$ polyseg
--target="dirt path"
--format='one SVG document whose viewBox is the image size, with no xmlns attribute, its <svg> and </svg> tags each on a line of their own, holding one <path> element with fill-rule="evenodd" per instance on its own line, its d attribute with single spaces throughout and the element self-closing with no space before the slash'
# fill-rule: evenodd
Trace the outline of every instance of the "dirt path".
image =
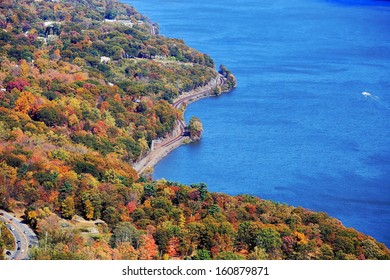
<svg viewBox="0 0 390 280">
<path fill-rule="evenodd" d="M 156 164 L 173 150 L 178 147 L 183 143 L 185 139 L 189 139 L 188 137 L 183 135 L 185 130 L 186 124 L 184 120 L 178 120 L 174 129 L 172 133 L 167 137 L 161 140 L 154 140 L 155 144 L 153 145 L 153 149 L 144 157 L 141 160 L 134 164 L 133 168 L 140 174 L 144 172 L 148 169 L 154 167 Z M 215 79 L 213 79 L 206 85 L 190 91 L 183 94 L 174 100 L 173 106 L 178 109 L 184 104 L 188 105 L 189 104 L 203 98 L 214 95 L 214 91 L 217 86 L 221 86 L 222 87 L 226 80 L 222 75 L 218 75 Z"/>
</svg>

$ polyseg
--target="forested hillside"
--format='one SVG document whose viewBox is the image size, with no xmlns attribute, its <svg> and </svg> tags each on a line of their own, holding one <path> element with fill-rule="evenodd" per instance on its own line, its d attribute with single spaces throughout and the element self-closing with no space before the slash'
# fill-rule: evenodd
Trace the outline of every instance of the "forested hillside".
<svg viewBox="0 0 390 280">
<path fill-rule="evenodd" d="M 1 0 L 0 5 L 0 208 L 9 211 L 23 210 L 24 218 L 39 234 L 42 246 L 33 249 L 31 257 L 35 259 L 318 259 L 390 259 L 389 250 L 383 245 L 353 229 L 346 229 L 338 221 L 323 214 L 279 204 L 244 195 L 235 197 L 209 193 L 205 184 L 189 186 L 163 181 L 156 182 L 138 175 L 131 166 L 150 150 L 152 140 L 166 135 L 171 132 L 177 120 L 183 118 L 182 112 L 172 107 L 172 100 L 182 93 L 206 84 L 217 75 L 212 58 L 185 45 L 182 40 L 166 38 L 158 35 L 158 27 L 132 8 L 112 0 L 76 1 Z M 80 229 L 74 219 L 77 215 L 83 217 L 87 224 L 94 224 L 93 231 Z M 0 248 L 6 243 L 0 239 Z"/>
</svg>

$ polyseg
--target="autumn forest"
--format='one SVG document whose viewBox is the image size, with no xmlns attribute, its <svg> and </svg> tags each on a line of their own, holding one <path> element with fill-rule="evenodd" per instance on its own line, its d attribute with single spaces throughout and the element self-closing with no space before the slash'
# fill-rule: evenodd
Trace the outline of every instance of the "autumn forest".
<svg viewBox="0 0 390 280">
<path fill-rule="evenodd" d="M 344 225 L 328 215 L 282 204 L 247 195 L 232 196 L 208 192 L 206 184 L 200 183 L 189 186 L 164 180 L 154 181 L 148 175 L 137 174 L 132 166 L 150 151 L 153 140 L 166 136 L 173 130 L 177 120 L 183 119 L 183 112 L 173 107 L 173 100 L 185 92 L 205 85 L 218 74 L 212 58 L 189 47 L 181 39 L 171 39 L 158 35 L 158 26 L 131 7 L 112 0 L 69 0 L 65 1 L 33 0 L 1 0 L 0 5 L 0 210 L 23 213 L 23 219 L 38 235 L 40 245 L 29 249 L 29 259 L 143 259 L 193 259 L 197 260 L 220 259 L 390 259 L 390 250 L 372 238 Z M 0 221 L 3 228 L 0 240 L 0 258 L 5 258 L 3 251 L 13 245 L 12 238 Z"/>
</svg>

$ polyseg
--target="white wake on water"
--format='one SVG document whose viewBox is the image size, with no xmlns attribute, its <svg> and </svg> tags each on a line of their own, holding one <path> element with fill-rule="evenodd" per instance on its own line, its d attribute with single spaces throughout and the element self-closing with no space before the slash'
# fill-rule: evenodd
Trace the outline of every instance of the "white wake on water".
<svg viewBox="0 0 390 280">
<path fill-rule="evenodd" d="M 371 98 L 375 100 L 379 100 L 379 97 L 371 94 L 371 93 L 365 91 L 361 93 L 363 96 Z"/>
<path fill-rule="evenodd" d="M 372 94 L 366 91 L 362 92 L 361 94 L 367 98 L 369 98 L 375 101 L 382 106 L 387 109 L 390 110 L 388 106 L 382 102 L 381 102 L 379 97 Z"/>
</svg>

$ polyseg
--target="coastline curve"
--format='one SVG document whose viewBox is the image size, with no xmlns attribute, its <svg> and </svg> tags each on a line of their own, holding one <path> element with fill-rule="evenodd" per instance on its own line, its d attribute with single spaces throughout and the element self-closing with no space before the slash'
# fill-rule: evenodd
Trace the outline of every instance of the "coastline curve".
<svg viewBox="0 0 390 280">
<path fill-rule="evenodd" d="M 134 170 L 140 175 L 146 172 L 150 172 L 152 168 L 172 151 L 180 146 L 184 143 L 189 140 L 189 137 L 184 135 L 184 132 L 187 125 L 184 119 L 182 120 L 177 120 L 175 127 L 169 135 L 162 139 L 154 139 L 152 145 L 151 150 L 142 158 L 133 165 Z M 224 87 L 228 79 L 219 73 L 216 77 L 212 79 L 205 85 L 184 93 L 175 99 L 173 101 L 173 107 L 180 110 L 184 104 L 183 113 L 185 112 L 186 106 L 200 99 L 216 95 L 215 94 L 215 90 L 219 87 L 225 89 L 221 92 L 228 92 L 232 90 Z"/>
</svg>

